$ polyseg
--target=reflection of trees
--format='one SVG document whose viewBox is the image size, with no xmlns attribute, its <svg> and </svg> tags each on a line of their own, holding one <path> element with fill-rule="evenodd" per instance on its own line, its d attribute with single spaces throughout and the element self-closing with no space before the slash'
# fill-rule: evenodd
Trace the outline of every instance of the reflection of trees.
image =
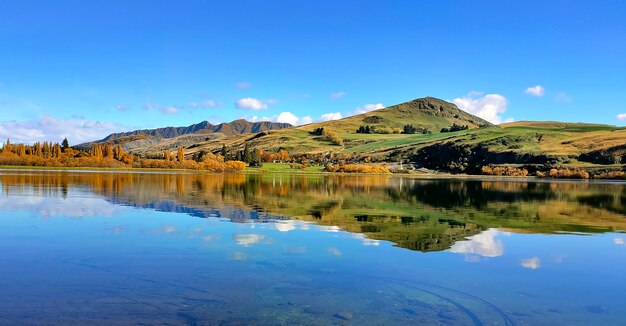
<svg viewBox="0 0 626 326">
<path fill-rule="evenodd" d="M 314 221 L 320 225 L 338 226 L 347 231 L 362 233 L 374 239 L 391 241 L 404 248 L 423 251 L 443 250 L 449 248 L 456 242 L 490 228 L 504 228 L 514 231 L 551 233 L 557 231 L 600 232 L 626 228 L 624 203 L 626 198 L 623 186 L 614 184 L 558 183 L 500 181 L 422 180 L 403 179 L 384 176 L 316 176 L 209 174 L 165 174 L 119 173 L 14 172 L 0 175 L 0 184 L 4 193 L 10 193 L 13 189 L 28 187 L 32 193 L 47 196 L 66 196 L 77 189 L 91 192 L 104 197 L 112 203 L 187 214 L 199 217 L 226 217 L 236 222 L 259 221 L 285 217 Z"/>
<path fill-rule="evenodd" d="M 407 199 L 411 198 L 428 205 L 435 207 L 440 207 L 449 209 L 463 207 L 484 208 L 488 203 L 493 202 L 515 203 L 529 201 L 542 201 L 551 200 L 556 198 L 556 194 L 550 191 L 550 185 L 546 183 L 500 182 L 468 181 L 454 180 L 438 180 L 434 181 L 427 181 L 415 183 L 412 186 L 400 189 L 389 189 L 389 196 L 395 199 Z"/>
</svg>

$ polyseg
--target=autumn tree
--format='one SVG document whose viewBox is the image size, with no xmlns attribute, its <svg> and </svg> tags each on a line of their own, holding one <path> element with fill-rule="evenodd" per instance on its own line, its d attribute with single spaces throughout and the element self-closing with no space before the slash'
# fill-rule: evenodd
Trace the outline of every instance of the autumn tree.
<svg viewBox="0 0 626 326">
<path fill-rule="evenodd" d="M 43 153 L 42 148 L 42 144 L 40 142 L 36 142 L 33 147 L 33 155 L 38 157 L 42 157 Z"/>
<path fill-rule="evenodd" d="M 107 143 L 102 146 L 102 154 L 104 158 L 114 158 L 113 151 L 111 144 Z"/>
<path fill-rule="evenodd" d="M 113 158 L 116 160 L 121 161 L 124 157 L 124 152 L 122 148 L 119 144 L 118 144 L 113 147 Z"/>
<path fill-rule="evenodd" d="M 3 152 L 6 153 L 10 153 L 12 150 L 12 145 L 9 138 L 7 138 L 6 142 L 3 147 Z"/>
<path fill-rule="evenodd" d="M 52 148 L 52 157 L 55 158 L 59 158 L 61 155 L 62 151 L 61 146 L 57 143 L 56 142 Z"/>
<path fill-rule="evenodd" d="M 177 154 L 177 158 L 178 162 L 183 162 L 185 158 L 184 155 L 184 151 L 183 147 L 178 147 Z"/>
<path fill-rule="evenodd" d="M 170 151 L 165 151 L 164 154 L 164 159 L 167 161 L 171 161 L 171 155 Z"/>
<path fill-rule="evenodd" d="M 285 150 L 280 150 L 278 153 L 278 158 L 281 162 L 285 162 L 289 161 L 289 155 L 287 151 Z"/>
<path fill-rule="evenodd" d="M 18 144 L 20 145 L 17 145 L 17 153 L 20 157 L 24 158 L 26 155 L 26 146 L 22 144 Z"/>
<path fill-rule="evenodd" d="M 92 144 L 90 148 L 90 155 L 95 158 L 97 159 L 101 159 L 103 158 L 102 147 L 98 144 Z"/>
</svg>

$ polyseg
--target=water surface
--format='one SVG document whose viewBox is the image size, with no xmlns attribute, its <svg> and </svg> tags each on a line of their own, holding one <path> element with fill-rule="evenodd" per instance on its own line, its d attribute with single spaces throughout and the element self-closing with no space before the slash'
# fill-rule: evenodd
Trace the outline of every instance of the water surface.
<svg viewBox="0 0 626 326">
<path fill-rule="evenodd" d="M 509 180 L 420 180 L 378 176 L 285 176 L 1 171 L 0 182 L 0 324 L 108 324 L 117 323 L 242 325 L 257 324 L 376 324 L 511 325 L 534 324 L 622 324 L 626 314 L 622 302 L 626 287 L 626 234 L 626 186 L 618 183 L 536 182 Z"/>
</svg>

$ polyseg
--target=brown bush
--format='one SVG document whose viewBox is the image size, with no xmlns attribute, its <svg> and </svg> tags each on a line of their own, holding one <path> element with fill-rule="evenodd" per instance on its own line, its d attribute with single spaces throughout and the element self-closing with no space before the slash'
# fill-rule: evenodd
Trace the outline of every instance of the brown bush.
<svg viewBox="0 0 626 326">
<path fill-rule="evenodd" d="M 607 172 L 604 172 L 594 175 L 594 178 L 599 179 L 626 179 L 626 174 L 622 171 L 611 171 Z"/>
<path fill-rule="evenodd" d="M 329 172 L 359 173 L 382 174 L 388 174 L 392 172 L 389 169 L 381 165 L 373 165 L 375 164 L 370 165 L 362 164 L 348 164 L 336 166 L 337 165 L 327 164 L 324 169 Z"/>
<path fill-rule="evenodd" d="M 528 175 L 528 170 L 511 166 L 502 167 L 502 166 L 493 167 L 487 166 L 483 166 L 481 169 L 481 173 L 485 175 L 506 176 L 511 176 L 524 177 Z"/>
<path fill-rule="evenodd" d="M 244 162 L 240 161 L 227 161 L 226 163 L 225 161 L 226 171 L 232 171 L 232 172 L 236 171 L 240 171 L 244 169 L 246 165 Z"/>
<path fill-rule="evenodd" d="M 328 140 L 335 145 L 342 146 L 343 146 L 344 142 L 342 138 L 335 132 L 326 128 L 324 128 L 322 132 L 322 135 Z"/>
<path fill-rule="evenodd" d="M 578 169 L 580 168 L 570 170 L 569 168 L 560 168 L 562 169 L 551 168 L 547 174 L 547 176 L 553 178 L 576 179 L 590 179 L 590 174 L 583 169 Z M 545 177 L 546 173 L 538 172 L 535 174 L 539 177 Z"/>
</svg>

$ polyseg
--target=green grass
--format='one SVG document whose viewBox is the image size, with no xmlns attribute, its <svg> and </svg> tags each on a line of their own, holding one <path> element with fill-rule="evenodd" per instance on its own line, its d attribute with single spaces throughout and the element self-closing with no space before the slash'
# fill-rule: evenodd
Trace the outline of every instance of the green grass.
<svg viewBox="0 0 626 326">
<path fill-rule="evenodd" d="M 324 173 L 323 170 L 324 168 L 321 166 L 309 166 L 303 169 L 292 169 L 289 163 L 263 163 L 263 166 L 259 168 L 250 167 L 246 167 L 243 171 L 245 173 L 261 174 L 268 173 L 273 173 L 296 174 L 317 174 Z"/>
</svg>

